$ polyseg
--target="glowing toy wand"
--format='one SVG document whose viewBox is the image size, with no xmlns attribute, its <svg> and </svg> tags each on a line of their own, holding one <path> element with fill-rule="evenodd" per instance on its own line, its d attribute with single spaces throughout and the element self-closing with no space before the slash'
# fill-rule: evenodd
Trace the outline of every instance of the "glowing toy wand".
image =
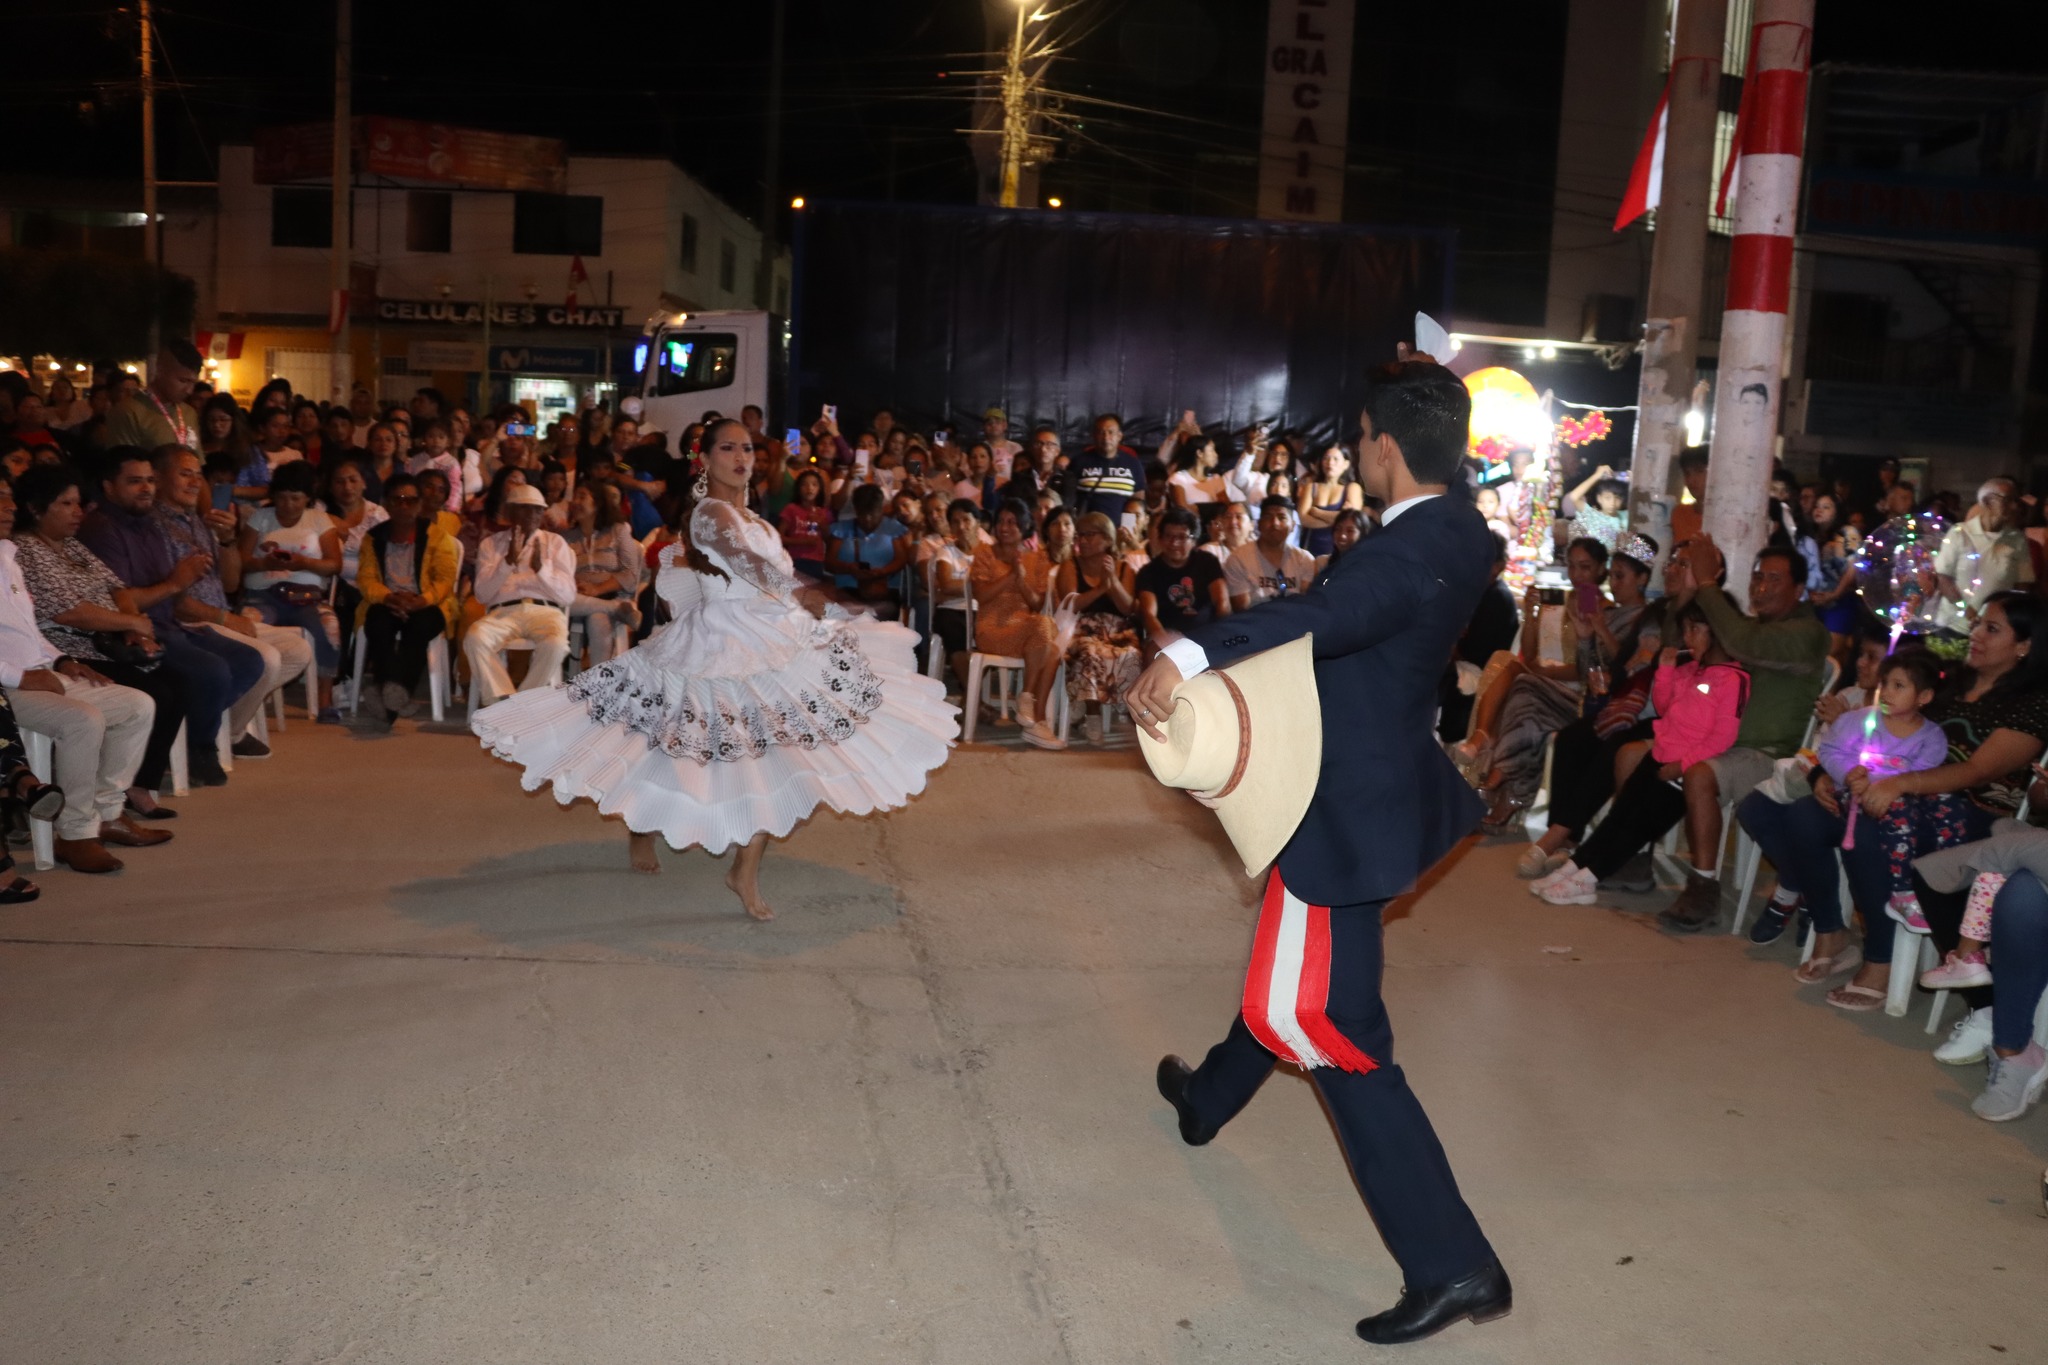
<svg viewBox="0 0 2048 1365">
<path fill-rule="evenodd" d="M 1873 761 L 1869 746 L 1883 705 L 1880 701 L 1871 707 L 1864 725 L 1864 747 L 1859 753 L 1859 762 L 1867 771 Z M 1855 848 L 1854 835 L 1857 812 L 1860 802 L 1853 793 L 1845 825 L 1845 834 L 1841 847 L 1847 851 Z"/>
</svg>

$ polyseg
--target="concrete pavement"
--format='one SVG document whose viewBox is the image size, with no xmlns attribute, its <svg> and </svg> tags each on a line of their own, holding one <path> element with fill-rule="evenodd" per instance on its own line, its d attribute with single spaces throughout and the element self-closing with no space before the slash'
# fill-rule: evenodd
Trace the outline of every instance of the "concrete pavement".
<svg viewBox="0 0 2048 1365">
<path fill-rule="evenodd" d="M 1384 1354 L 1356 1342 L 1351 1322 L 1394 1301 L 1400 1282 L 1362 1211 L 1310 1086 L 1283 1072 L 1210 1148 L 1182 1148 L 1150 1079 L 1161 1052 L 1198 1056 L 1226 1027 L 1240 982 L 1255 896 L 1206 812 L 1152 784 L 1134 754 L 963 749 L 910 809 L 876 821 L 818 818 L 772 850 L 763 882 L 781 917 L 747 922 L 703 854 L 668 854 L 661 878 L 630 875 L 618 827 L 519 791 L 512 772 L 454 733 L 369 738 L 294 723 L 271 762 L 239 764 L 231 787 L 184 800 L 178 839 L 111 879 L 47 872 L 40 904 L 0 912 L 0 1360 L 24 1365 L 260 1362 L 778 1362 L 1103 1365 L 1398 1358 L 1420 1362 L 1912 1362 L 2040 1358 L 2048 1335 L 2048 1223 L 2039 1200 L 2048 1114 L 1988 1126 L 1966 1111 L 1982 1073 L 1935 1066 L 1917 1020 L 1841 1016 L 1792 982 L 1790 949 L 1758 951 L 1725 936 L 1678 943 L 1623 912 L 1540 907 L 1511 877 L 1512 848 L 1471 847 L 1389 926 L 1387 991 L 1403 1061 L 1518 1289 L 1513 1317 Z"/>
</svg>

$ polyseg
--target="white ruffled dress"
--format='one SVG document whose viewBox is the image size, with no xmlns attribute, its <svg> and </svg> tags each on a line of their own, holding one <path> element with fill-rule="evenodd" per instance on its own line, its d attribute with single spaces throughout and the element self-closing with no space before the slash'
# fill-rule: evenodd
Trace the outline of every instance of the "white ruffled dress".
<svg viewBox="0 0 2048 1365">
<path fill-rule="evenodd" d="M 663 553 L 655 589 L 672 609 L 673 621 L 630 652 L 578 675 L 567 687 L 519 692 L 477 713 L 472 727 L 492 753 L 521 765 L 527 791 L 550 785 L 563 806 L 585 797 L 638 833 L 659 833 L 673 847 L 701 846 L 715 854 L 764 832 L 782 838 L 821 804 L 855 816 L 896 808 L 923 789 L 929 773 L 943 763 L 958 731 L 957 708 L 945 700 L 943 685 L 916 669 L 915 633 L 903 626 L 833 609 L 821 620 L 794 600 L 799 583 L 774 528 L 759 517 L 723 500 L 706 498 L 690 517 L 691 540 L 724 578 L 688 569 L 679 544 Z"/>
</svg>

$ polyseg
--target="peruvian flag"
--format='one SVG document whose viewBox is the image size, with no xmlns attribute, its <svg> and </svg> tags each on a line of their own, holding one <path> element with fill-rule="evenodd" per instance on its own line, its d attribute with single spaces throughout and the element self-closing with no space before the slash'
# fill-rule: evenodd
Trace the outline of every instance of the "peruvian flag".
<svg viewBox="0 0 2048 1365">
<path fill-rule="evenodd" d="M 204 356 L 213 360 L 232 361 L 241 359 L 246 333 L 238 331 L 200 331 L 195 333 L 195 344 Z"/>
<path fill-rule="evenodd" d="M 1669 81 L 1660 98 L 1644 140 L 1635 160 L 1628 185 L 1612 229 L 1618 232 L 1658 205 L 1660 201 L 1668 122 Z"/>
<path fill-rule="evenodd" d="M 580 255 L 573 255 L 569 271 L 566 307 L 572 310 L 578 307 L 578 288 L 589 284 L 589 277 Z"/>
<path fill-rule="evenodd" d="M 1271 872 L 1258 924 L 1242 1002 L 1242 1018 L 1257 1040 L 1278 1058 L 1304 1068 L 1331 1066 L 1361 1074 L 1377 1068 L 1378 1063 L 1358 1049 L 1329 1019 L 1326 1012 L 1331 964 L 1330 907 L 1308 905 L 1285 887 L 1277 867 Z"/>
</svg>

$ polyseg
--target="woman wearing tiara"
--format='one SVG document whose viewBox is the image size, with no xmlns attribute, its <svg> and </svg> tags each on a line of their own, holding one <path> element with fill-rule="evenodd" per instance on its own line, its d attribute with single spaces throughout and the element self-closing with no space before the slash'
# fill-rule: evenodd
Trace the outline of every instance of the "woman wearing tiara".
<svg viewBox="0 0 2048 1365">
<path fill-rule="evenodd" d="M 737 420 L 725 419 L 704 433 L 705 464 L 683 538 L 663 550 L 655 589 L 671 609 L 673 621 L 632 651 L 579 675 L 568 687 L 521 692 L 479 712 L 471 722 L 486 748 L 522 766 L 528 791 L 550 784 L 562 804 L 589 797 L 603 814 L 620 816 L 630 832 L 633 869 L 658 873 L 657 834 L 677 850 L 698 845 L 713 855 L 738 847 L 726 882 L 755 919 L 772 918 L 757 878 L 769 837 L 783 837 L 821 805 L 856 816 L 896 808 L 922 789 L 957 734 L 957 710 L 915 665 L 913 631 L 833 606 L 828 590 L 799 581 L 773 527 L 745 507 L 754 465 L 748 432 Z"/>
</svg>

